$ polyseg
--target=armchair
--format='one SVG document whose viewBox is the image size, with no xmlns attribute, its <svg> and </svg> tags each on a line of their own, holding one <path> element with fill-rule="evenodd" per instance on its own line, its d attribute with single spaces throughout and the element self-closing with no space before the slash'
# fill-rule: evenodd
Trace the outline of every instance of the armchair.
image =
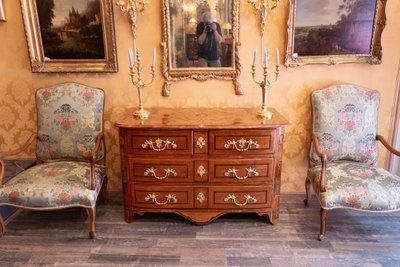
<svg viewBox="0 0 400 267">
<path fill-rule="evenodd" d="M 320 203 L 320 231 L 319 240 L 323 240 L 326 234 L 329 211 L 338 208 L 372 212 L 392 212 L 400 210 L 400 177 L 393 174 L 381 168 L 374 166 L 378 158 L 377 140 L 381 142 L 388 150 L 400 157 L 400 152 L 391 147 L 383 137 L 377 134 L 377 124 L 380 96 L 378 91 L 365 89 L 355 85 L 344 84 L 313 91 L 311 98 L 313 113 L 313 137 L 309 157 L 309 165 L 307 177 L 305 182 L 306 194 L 305 205 L 307 205 L 311 194 L 310 187 L 312 186 Z"/>
<path fill-rule="evenodd" d="M 9 205 L 24 209 L 35 210 L 56 210 L 74 207 L 81 207 L 86 209 L 88 216 L 88 231 L 91 238 L 95 236 L 95 225 L 96 200 L 99 195 L 104 200 L 106 195 L 107 179 L 105 165 L 105 153 L 103 130 L 104 90 L 98 89 L 75 83 L 63 83 L 53 87 L 36 90 L 36 101 L 38 125 L 38 133 L 31 136 L 27 142 L 21 148 L 8 152 L 0 152 L 0 205 Z M 4 167 L 3 160 L 15 156 L 24 151 L 36 140 L 36 157 L 39 164 L 32 167 L 22 172 L 7 182 L 3 184 Z M 3 220 L 0 216 L 0 233 L 5 234 L 5 225 Z"/>
</svg>

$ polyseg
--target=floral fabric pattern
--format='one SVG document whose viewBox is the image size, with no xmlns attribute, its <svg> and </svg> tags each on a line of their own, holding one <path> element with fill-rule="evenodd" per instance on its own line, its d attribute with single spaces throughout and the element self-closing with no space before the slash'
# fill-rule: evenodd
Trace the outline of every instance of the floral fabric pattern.
<svg viewBox="0 0 400 267">
<path fill-rule="evenodd" d="M 378 155 L 377 143 L 375 139 L 377 128 L 377 121 L 380 96 L 378 91 L 365 89 L 354 85 L 337 85 L 312 92 L 313 120 L 313 132 L 320 143 L 321 148 L 327 156 L 328 161 L 335 161 L 346 160 L 367 163 L 376 163 Z M 310 150 L 310 165 L 313 166 L 320 164 L 320 159 L 316 153 L 313 143 Z"/>
<path fill-rule="evenodd" d="M 103 120 L 104 92 L 100 89 L 92 88 L 76 83 L 65 83 L 50 88 L 40 89 L 36 92 L 36 100 L 38 116 L 38 140 L 36 153 L 38 158 L 45 161 L 59 159 L 87 160 L 91 158 L 91 152 L 95 147 L 97 136 L 102 132 L 103 126 Z M 101 159 L 104 155 L 104 145 L 102 145 L 99 153 L 96 159 Z"/>
<path fill-rule="evenodd" d="M 75 125 L 76 125 L 78 117 L 78 111 L 74 109 L 68 104 L 62 104 L 61 107 L 54 112 L 55 116 L 54 115 L 54 120 L 55 124 L 66 131 L 71 127 Z"/>
<path fill-rule="evenodd" d="M 343 163 L 333 163 L 327 165 L 326 174 L 326 192 L 319 192 L 320 187 L 321 165 L 310 168 L 308 172 L 308 177 L 312 183 L 314 191 L 317 193 L 321 206 L 326 209 L 341 208 L 350 208 L 362 210 L 379 211 L 392 211 L 400 209 L 400 177 L 393 174 L 383 169 L 366 164 L 348 162 Z"/>
<path fill-rule="evenodd" d="M 96 165 L 95 170 L 95 190 L 89 190 L 90 172 L 90 164 L 84 162 L 60 161 L 58 162 L 50 162 L 37 165 L 30 168 L 19 174 L 10 180 L 0 188 L 0 203 L 5 204 L 9 204 L 22 207 L 37 208 L 61 208 L 78 206 L 88 208 L 94 207 L 95 203 L 103 182 L 103 180 L 106 175 L 105 167 L 100 165 Z"/>
</svg>

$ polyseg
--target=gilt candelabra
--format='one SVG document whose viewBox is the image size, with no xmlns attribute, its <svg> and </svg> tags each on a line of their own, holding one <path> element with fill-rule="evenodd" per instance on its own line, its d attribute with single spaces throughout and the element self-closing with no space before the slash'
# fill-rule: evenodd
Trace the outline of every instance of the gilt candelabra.
<svg viewBox="0 0 400 267">
<path fill-rule="evenodd" d="M 269 79 L 269 57 L 268 52 L 265 48 L 263 58 L 263 65 L 262 67 L 263 73 L 261 81 L 256 81 L 256 66 L 257 50 L 255 50 L 253 60 L 252 68 L 251 72 L 254 82 L 260 86 L 262 91 L 262 104 L 261 109 L 256 114 L 264 119 L 271 119 L 273 115 L 267 108 L 267 104 L 268 90 L 272 87 L 273 83 L 278 79 L 280 71 L 279 56 L 279 50 L 277 47 L 276 52 L 276 58 L 275 75 L 275 79 L 272 83 Z"/>
<path fill-rule="evenodd" d="M 142 73 L 143 69 L 142 67 L 140 51 L 136 47 L 136 41 L 137 19 L 137 12 L 144 13 L 145 7 L 149 2 L 148 0 L 119 0 L 115 3 L 120 8 L 122 12 L 129 14 L 131 21 L 131 28 L 133 36 L 134 42 L 134 49 L 129 48 L 128 50 L 130 65 L 130 75 L 132 84 L 136 87 L 138 91 L 138 95 L 139 105 L 137 110 L 133 114 L 134 117 L 143 120 L 147 119 L 151 113 L 144 109 L 144 88 L 154 82 L 155 78 L 156 49 L 154 47 L 153 54 L 153 62 L 151 68 L 151 81 L 147 83 L 143 82 Z"/>
<path fill-rule="evenodd" d="M 151 113 L 144 109 L 143 98 L 144 100 L 144 88 L 154 82 L 155 78 L 155 49 L 153 56 L 153 63 L 151 67 L 151 81 L 147 83 L 144 82 L 142 76 L 142 71 L 141 57 L 139 49 L 136 50 L 134 55 L 131 49 L 129 49 L 130 71 L 130 75 L 132 83 L 138 90 L 138 97 L 139 103 L 138 108 L 133 114 L 134 117 L 143 120 L 147 119 Z"/>
</svg>

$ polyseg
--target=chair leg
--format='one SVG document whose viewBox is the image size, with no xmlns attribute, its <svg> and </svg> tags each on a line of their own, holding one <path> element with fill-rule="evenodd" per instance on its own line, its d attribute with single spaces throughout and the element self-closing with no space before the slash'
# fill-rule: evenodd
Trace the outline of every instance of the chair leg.
<svg viewBox="0 0 400 267">
<path fill-rule="evenodd" d="M 329 212 L 329 210 L 327 210 L 321 207 L 320 212 L 320 231 L 319 240 L 322 241 L 325 237 L 327 228 L 327 224 Z"/>
<path fill-rule="evenodd" d="M 311 198 L 311 189 L 310 187 L 311 183 L 309 179 L 307 177 L 305 181 L 306 199 L 305 197 L 304 201 L 304 205 L 306 205 L 307 207 L 308 203 L 308 202 Z"/>
<path fill-rule="evenodd" d="M 92 208 L 88 208 L 86 209 L 88 216 L 88 229 L 89 235 L 91 239 L 95 238 L 95 222 L 96 208 L 94 207 Z"/>
<path fill-rule="evenodd" d="M 5 222 L 0 214 L 0 237 L 4 235 L 6 231 L 6 226 Z"/>
<path fill-rule="evenodd" d="M 103 184 L 99 195 L 100 201 L 101 203 L 105 203 L 107 199 L 107 192 L 108 180 L 106 175 L 103 181 Z"/>
</svg>

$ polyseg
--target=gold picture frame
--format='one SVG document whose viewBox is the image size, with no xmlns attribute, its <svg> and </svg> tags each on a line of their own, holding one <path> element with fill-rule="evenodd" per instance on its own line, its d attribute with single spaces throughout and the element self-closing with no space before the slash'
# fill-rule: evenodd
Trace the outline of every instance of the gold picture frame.
<svg viewBox="0 0 400 267">
<path fill-rule="evenodd" d="M 303 55 L 296 53 L 296 46 L 295 42 L 296 38 L 296 11 L 297 5 L 296 0 L 290 0 L 290 12 L 288 22 L 288 42 L 285 61 L 285 65 L 288 67 L 295 67 L 307 64 L 327 64 L 332 65 L 344 63 L 359 63 L 380 64 L 382 61 L 382 51 L 381 38 L 386 22 L 385 8 L 387 0 L 375 0 L 375 10 L 370 10 L 373 12 L 371 16 L 373 20 L 372 25 L 369 34 L 371 35 L 370 39 L 366 39 L 369 43 L 364 42 L 364 46 L 370 52 L 348 53 L 346 49 L 339 43 L 334 46 L 337 50 L 341 49 L 346 52 L 334 54 L 322 54 L 304 55 L 304 44 L 297 47 L 302 47 L 303 51 Z M 298 27 L 299 34 L 299 41 L 307 32 L 309 37 L 311 30 L 306 30 L 306 28 L 317 27 L 333 27 L 339 24 L 322 25 L 324 26 L 316 25 L 304 27 L 300 26 Z M 321 42 L 313 47 L 311 43 L 308 43 L 315 53 L 315 47 L 321 44 Z M 313 16 L 312 12 L 303 17 L 309 18 Z M 318 1 L 320 4 L 326 1 L 312 0 L 310 1 Z M 346 7 L 343 4 L 342 10 Z M 338 6 L 340 5 L 339 0 L 338 1 Z M 336 23 L 340 23 L 339 19 Z M 306 3 L 310 6 L 309 2 Z M 332 46 L 334 45 L 327 42 Z M 308 39 L 307 42 L 311 42 Z"/>
<path fill-rule="evenodd" d="M 5 22 L 6 20 L 4 9 L 3 4 L 3 0 L 0 0 L 0 22 Z"/>
<path fill-rule="evenodd" d="M 239 20 L 240 0 L 230 0 L 226 2 L 231 3 L 231 12 L 230 10 L 231 21 L 229 28 L 232 38 L 232 48 L 231 67 L 209 67 L 205 68 L 193 67 L 188 67 L 178 68 L 172 66 L 171 51 L 171 19 L 170 4 L 171 0 L 163 0 L 163 36 L 161 45 L 163 50 L 162 67 L 162 72 L 166 80 L 163 87 L 162 92 L 163 96 L 170 96 L 170 87 L 171 83 L 190 79 L 192 79 L 203 82 L 209 79 L 217 79 L 229 81 L 232 81 L 236 95 L 244 95 L 239 82 L 238 83 L 238 78 L 241 72 L 241 66 L 239 54 L 239 48 L 240 44 L 239 35 Z"/>
<path fill-rule="evenodd" d="M 32 72 L 39 73 L 88 72 L 118 72 L 115 34 L 113 16 L 112 0 L 100 0 L 93 2 L 96 7 L 87 5 L 85 11 L 92 11 L 90 21 L 85 17 L 85 28 L 78 28 L 70 23 L 81 17 L 78 8 L 73 6 L 69 7 L 69 21 L 61 22 L 63 26 L 53 27 L 53 22 L 55 18 L 59 17 L 59 21 L 66 20 L 63 16 L 53 11 L 57 7 L 46 5 L 38 8 L 52 8 L 53 15 L 51 19 L 47 18 L 42 20 L 47 22 L 46 33 L 47 37 L 43 39 L 39 13 L 36 0 L 20 0 L 26 36 L 30 58 Z M 73 38 L 76 49 L 61 47 L 63 43 L 69 41 L 71 44 L 71 38 Z M 50 32 L 49 27 L 51 27 L 51 35 L 47 32 Z M 62 6 L 65 2 L 59 2 Z M 54 56 L 49 57 L 46 53 Z M 74 20 L 70 18 L 74 16 Z M 74 25 L 82 25 L 77 23 Z"/>
</svg>

